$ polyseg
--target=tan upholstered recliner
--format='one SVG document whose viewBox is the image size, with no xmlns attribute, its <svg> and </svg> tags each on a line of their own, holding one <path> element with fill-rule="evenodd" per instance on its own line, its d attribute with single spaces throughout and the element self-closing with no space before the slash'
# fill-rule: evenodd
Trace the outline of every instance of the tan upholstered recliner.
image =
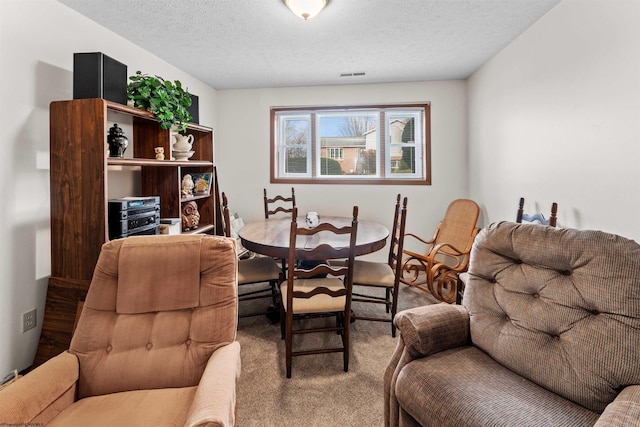
<svg viewBox="0 0 640 427">
<path fill-rule="evenodd" d="M 385 373 L 385 426 L 592 426 L 640 426 L 640 245 L 629 239 L 599 231 L 554 228 L 540 225 L 503 222 L 484 228 L 474 241 L 463 305 L 438 304 L 401 311 L 394 319 L 402 337 Z"/>
<path fill-rule="evenodd" d="M 103 246 L 85 303 L 68 351 L 50 360 L 0 392 L 0 422 L 11 425 L 88 426 L 231 426 L 235 424 L 236 382 L 240 372 L 240 345 L 235 341 L 237 328 L 237 260 L 234 240 L 221 237 L 197 235 L 133 237 L 111 241 Z"/>
</svg>

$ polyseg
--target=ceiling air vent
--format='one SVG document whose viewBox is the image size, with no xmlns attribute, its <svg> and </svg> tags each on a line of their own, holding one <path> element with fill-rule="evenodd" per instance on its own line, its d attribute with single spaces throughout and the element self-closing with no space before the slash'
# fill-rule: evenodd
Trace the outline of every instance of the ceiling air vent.
<svg viewBox="0 0 640 427">
<path fill-rule="evenodd" d="M 364 76 L 365 74 L 365 72 L 355 72 L 351 73 L 340 73 L 339 77 L 349 77 L 360 76 Z"/>
</svg>

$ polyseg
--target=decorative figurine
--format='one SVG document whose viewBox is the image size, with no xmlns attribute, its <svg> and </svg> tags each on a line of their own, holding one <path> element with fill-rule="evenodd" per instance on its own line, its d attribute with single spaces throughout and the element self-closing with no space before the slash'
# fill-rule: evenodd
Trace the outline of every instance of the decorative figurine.
<svg viewBox="0 0 640 427">
<path fill-rule="evenodd" d="M 182 222 L 182 230 L 185 231 L 191 230 L 197 228 L 200 220 L 200 215 L 198 211 L 197 205 L 195 201 L 191 201 L 184 204 L 182 208 L 182 216 L 181 214 Z"/>
<path fill-rule="evenodd" d="M 319 215 L 315 212 L 308 212 L 306 216 L 306 222 L 309 228 L 314 228 L 318 225 L 320 220 Z"/>
<path fill-rule="evenodd" d="M 123 130 L 116 123 L 109 129 L 109 133 L 107 137 L 107 141 L 109 146 L 109 153 L 110 157 L 115 157 L 122 158 L 125 151 L 128 145 L 128 140 L 124 134 Z"/>
<path fill-rule="evenodd" d="M 185 174 L 182 180 L 181 189 L 182 187 L 182 192 L 181 192 L 183 197 L 189 197 L 193 196 L 194 183 L 190 174 Z"/>
<path fill-rule="evenodd" d="M 159 160 L 165 160 L 164 149 L 163 147 L 155 147 L 154 150 L 156 155 L 155 156 L 156 159 Z"/>
</svg>

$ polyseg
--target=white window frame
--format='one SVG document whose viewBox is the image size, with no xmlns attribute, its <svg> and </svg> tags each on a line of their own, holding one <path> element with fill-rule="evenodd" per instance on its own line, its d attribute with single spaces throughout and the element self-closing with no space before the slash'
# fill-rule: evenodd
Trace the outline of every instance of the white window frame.
<svg viewBox="0 0 640 427">
<path fill-rule="evenodd" d="M 412 144 L 391 141 L 391 132 L 385 132 L 385 152 L 390 154 L 385 158 L 385 166 L 386 176 L 393 177 L 392 179 L 400 179 L 404 178 L 413 179 L 422 176 L 423 157 L 422 148 L 422 144 L 419 144 L 414 141 Z M 415 172 L 411 173 L 404 173 L 392 172 L 392 165 L 391 154 L 394 148 L 407 148 L 413 146 L 415 154 Z M 421 117 L 421 111 L 410 109 L 400 111 L 396 110 L 385 110 L 385 123 L 386 129 L 390 129 L 391 123 L 396 119 L 408 117 L 414 119 L 414 123 L 420 123 Z M 422 141 L 422 126 L 414 126 L 415 136 L 416 141 Z"/>
<path fill-rule="evenodd" d="M 278 156 L 279 176 L 291 178 L 307 178 L 312 176 L 312 170 L 311 166 L 312 157 L 309 153 L 311 149 L 312 140 L 311 133 L 312 126 L 311 125 L 311 113 L 301 113 L 297 114 L 286 114 L 281 116 L 279 122 L 279 135 L 286 135 L 286 127 L 287 121 L 306 121 L 309 131 L 310 136 L 305 145 L 297 148 L 306 148 L 307 153 L 306 164 L 306 173 L 298 173 L 288 172 L 285 170 L 286 162 L 286 156 L 291 144 L 287 144 L 284 140 L 279 140 Z"/>
<path fill-rule="evenodd" d="M 334 160 L 344 160 L 344 148 L 342 147 L 328 147 L 326 148 L 327 152 L 327 157 Z"/>
</svg>

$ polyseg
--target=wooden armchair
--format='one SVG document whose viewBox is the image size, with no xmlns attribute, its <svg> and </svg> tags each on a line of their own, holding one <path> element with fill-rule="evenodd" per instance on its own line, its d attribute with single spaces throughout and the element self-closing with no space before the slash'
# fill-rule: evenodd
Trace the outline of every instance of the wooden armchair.
<svg viewBox="0 0 640 427">
<path fill-rule="evenodd" d="M 426 248 L 421 252 L 409 250 L 405 239 L 405 244 L 401 282 L 430 293 L 439 300 L 451 303 L 456 301 L 456 287 L 459 273 L 466 271 L 469 261 L 469 256 L 474 239 L 479 230 L 477 224 L 480 208 L 474 201 L 466 199 L 456 199 L 448 207 L 444 218 L 440 223 L 432 239 L 427 240 L 408 232 L 404 237 L 411 237 L 418 245 Z"/>
</svg>

